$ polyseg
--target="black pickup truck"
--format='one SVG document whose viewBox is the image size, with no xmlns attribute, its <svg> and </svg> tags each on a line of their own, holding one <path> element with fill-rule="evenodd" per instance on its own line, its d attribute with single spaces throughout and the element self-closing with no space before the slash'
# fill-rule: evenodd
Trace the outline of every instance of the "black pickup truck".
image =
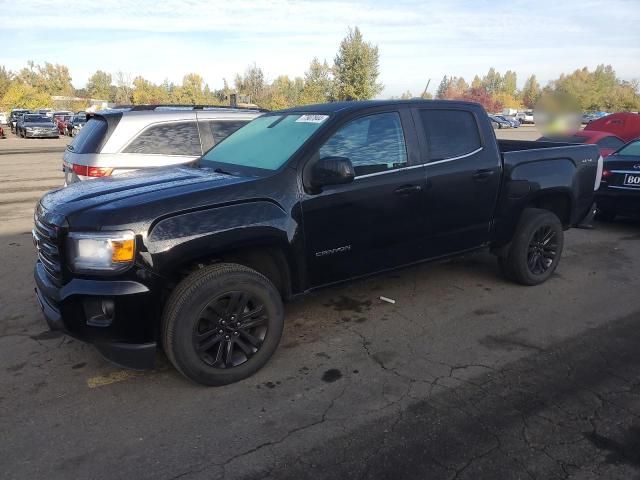
<svg viewBox="0 0 640 480">
<path fill-rule="evenodd" d="M 323 286 L 427 260 L 439 259 L 481 249 L 494 251 L 507 278 L 530 286 L 548 280 L 560 260 L 564 230 L 581 221 L 591 210 L 600 179 L 601 159 L 596 146 L 561 146 L 539 142 L 497 141 L 485 110 L 475 103 L 413 100 L 334 103 L 302 107 L 266 114 L 252 121 L 208 152 L 194 166 L 139 172 L 82 183 L 47 193 L 37 204 L 33 234 L 39 256 L 35 268 L 36 293 L 50 327 L 94 344 L 110 361 L 134 368 L 152 368 L 157 347 L 162 347 L 173 365 L 188 378 L 207 385 L 222 385 L 248 377 L 264 365 L 277 347 L 283 327 L 283 302 Z"/>
</svg>

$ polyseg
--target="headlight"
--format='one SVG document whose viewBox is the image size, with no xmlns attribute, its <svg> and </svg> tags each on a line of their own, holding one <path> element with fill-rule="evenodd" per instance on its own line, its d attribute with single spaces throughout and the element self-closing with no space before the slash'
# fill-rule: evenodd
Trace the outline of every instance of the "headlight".
<svg viewBox="0 0 640 480">
<path fill-rule="evenodd" d="M 126 269 L 133 262 L 135 254 L 135 234 L 130 231 L 119 232 L 103 232 L 87 233 L 71 232 L 68 237 L 67 246 L 69 265 L 74 272 L 93 271 L 117 271 Z"/>
<path fill-rule="evenodd" d="M 34 129 L 34 127 L 25 127 L 26 130 L 30 131 Z"/>
</svg>

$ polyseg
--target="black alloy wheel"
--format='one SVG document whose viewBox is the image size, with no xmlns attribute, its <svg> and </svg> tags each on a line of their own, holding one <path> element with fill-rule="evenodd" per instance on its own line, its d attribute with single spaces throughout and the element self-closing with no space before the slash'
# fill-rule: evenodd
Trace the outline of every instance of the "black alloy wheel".
<svg viewBox="0 0 640 480">
<path fill-rule="evenodd" d="M 540 275 L 546 272 L 552 265 L 556 258 L 558 245 L 556 231 L 549 225 L 542 225 L 533 235 L 529 247 L 527 258 L 527 262 L 530 272 L 536 275 Z"/>
<path fill-rule="evenodd" d="M 193 335 L 193 346 L 201 360 L 212 367 L 225 369 L 238 366 L 246 362 L 260 350 L 268 331 L 268 314 L 263 304 L 253 295 L 244 291 L 232 291 L 223 294 L 210 301 L 200 313 L 198 321 L 195 325 Z"/>
</svg>

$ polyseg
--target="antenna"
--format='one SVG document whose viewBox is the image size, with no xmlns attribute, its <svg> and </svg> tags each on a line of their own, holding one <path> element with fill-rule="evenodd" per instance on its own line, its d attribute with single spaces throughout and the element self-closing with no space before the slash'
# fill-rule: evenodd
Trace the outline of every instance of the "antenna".
<svg viewBox="0 0 640 480">
<path fill-rule="evenodd" d="M 429 78 L 425 88 L 421 97 L 424 98 L 428 90 L 428 89 L 431 79 Z"/>
</svg>

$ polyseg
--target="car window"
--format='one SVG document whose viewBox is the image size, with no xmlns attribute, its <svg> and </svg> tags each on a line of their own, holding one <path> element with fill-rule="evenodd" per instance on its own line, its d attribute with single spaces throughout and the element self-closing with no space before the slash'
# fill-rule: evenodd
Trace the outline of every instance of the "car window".
<svg viewBox="0 0 640 480">
<path fill-rule="evenodd" d="M 92 153 L 98 153 L 98 149 L 108 130 L 107 122 L 104 119 L 96 117 L 89 120 L 83 128 L 79 132 L 67 149 L 72 152 L 81 154 Z"/>
<path fill-rule="evenodd" d="M 160 154 L 165 155 L 179 155 L 198 156 L 202 154 L 197 126 L 195 121 L 188 122 L 177 122 L 157 124 L 149 127 L 139 134 L 122 152 L 126 153 Z"/>
<path fill-rule="evenodd" d="M 319 154 L 320 158 L 336 156 L 349 158 L 353 165 L 356 176 L 359 176 L 391 170 L 407 166 L 407 155 L 404 135 L 399 114 L 394 112 L 370 115 L 350 121 L 330 137 L 320 149 Z"/>
<path fill-rule="evenodd" d="M 623 141 L 613 136 L 608 136 L 600 139 L 596 143 L 599 147 L 606 148 L 614 149 L 616 150 L 624 145 Z"/>
<path fill-rule="evenodd" d="M 636 156 L 640 157 L 640 141 L 634 141 L 621 148 L 616 154 L 623 155 Z"/>
<path fill-rule="evenodd" d="M 205 152 L 224 139 L 249 122 L 249 120 L 208 120 L 199 122 L 200 128 L 200 132 L 202 143 L 202 148 Z"/>
<path fill-rule="evenodd" d="M 475 151 L 481 147 L 480 137 L 476 120 L 472 112 L 461 110 L 425 109 L 419 111 L 430 154 L 428 158 L 430 162 L 453 158 L 465 155 Z"/>
</svg>

